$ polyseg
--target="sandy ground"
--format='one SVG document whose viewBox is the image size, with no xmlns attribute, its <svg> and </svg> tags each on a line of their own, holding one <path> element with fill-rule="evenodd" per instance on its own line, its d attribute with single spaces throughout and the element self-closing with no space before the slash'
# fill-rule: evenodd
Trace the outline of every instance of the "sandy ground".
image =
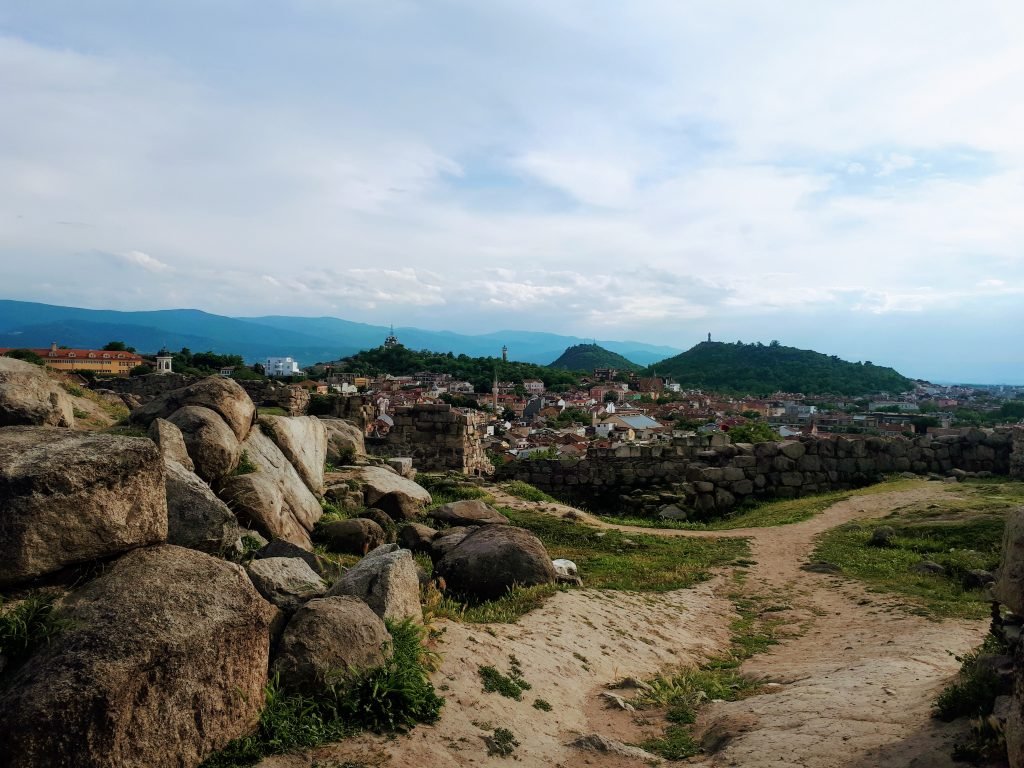
<svg viewBox="0 0 1024 768">
<path fill-rule="evenodd" d="M 856 497 L 837 504 L 808 521 L 788 526 L 707 533 L 614 526 L 584 515 L 594 525 L 672 536 L 749 538 L 753 560 L 743 590 L 790 608 L 772 615 L 785 620 L 795 636 L 746 662 L 742 670 L 774 684 L 767 693 L 730 703 L 714 703 L 704 709 L 698 729 L 714 738 L 716 752 L 690 762 L 703 766 L 807 766 L 811 768 L 856 767 L 951 766 L 950 751 L 963 726 L 938 724 L 929 717 L 931 699 L 958 668 L 954 656 L 980 643 L 988 622 L 934 621 L 907 613 L 896 598 L 870 593 L 844 578 L 802 571 L 818 534 L 852 519 L 884 516 L 895 507 L 944 495 L 942 485 L 923 483 L 909 490 Z M 583 590 L 561 593 L 515 624 L 482 626 L 441 621 L 444 661 L 434 680 L 448 699 L 439 723 L 387 742 L 366 738 L 318 751 L 318 759 L 355 760 L 403 766 L 507 765 L 509 758 L 488 757 L 482 737 L 492 725 L 509 728 L 520 742 L 515 759 L 528 766 L 643 766 L 639 760 L 579 752 L 565 745 L 579 734 L 595 732 L 625 741 L 639 741 L 653 727 L 641 717 L 605 706 L 601 696 L 606 684 L 625 676 L 643 678 L 678 665 L 692 664 L 727 647 L 732 607 L 725 593 L 736 587 L 724 575 L 695 588 L 655 595 Z M 520 703 L 482 690 L 477 668 L 488 663 L 507 673 L 510 653 L 519 660 L 532 687 Z M 570 507 L 524 502 L 496 492 L 500 504 L 564 515 Z M 550 702 L 550 714 L 532 708 L 536 697 Z"/>
</svg>

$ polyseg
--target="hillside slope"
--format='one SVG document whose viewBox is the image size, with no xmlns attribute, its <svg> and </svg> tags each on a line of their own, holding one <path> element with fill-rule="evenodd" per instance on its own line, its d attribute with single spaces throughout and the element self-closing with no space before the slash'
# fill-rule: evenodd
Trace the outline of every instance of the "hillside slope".
<svg viewBox="0 0 1024 768">
<path fill-rule="evenodd" d="M 874 365 L 870 362 L 854 363 L 813 351 L 784 346 L 774 343 L 770 345 L 714 342 L 702 342 L 686 352 L 658 363 L 655 367 L 658 375 L 669 376 L 686 388 L 698 388 L 765 395 L 778 391 L 820 394 L 859 395 L 883 391 L 900 392 L 912 388 L 912 382 L 891 368 Z"/>
<path fill-rule="evenodd" d="M 591 371 L 596 368 L 612 368 L 624 371 L 641 371 L 643 366 L 636 364 L 620 354 L 611 351 L 596 344 L 579 344 L 567 348 L 549 367 L 566 370 L 581 371 Z"/>
</svg>

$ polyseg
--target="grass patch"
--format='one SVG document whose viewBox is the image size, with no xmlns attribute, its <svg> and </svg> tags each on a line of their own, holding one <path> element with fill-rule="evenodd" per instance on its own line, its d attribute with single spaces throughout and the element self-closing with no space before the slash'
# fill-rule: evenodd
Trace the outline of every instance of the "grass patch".
<svg viewBox="0 0 1024 768">
<path fill-rule="evenodd" d="M 231 472 L 232 476 L 239 476 L 249 474 L 258 471 L 257 465 L 252 461 L 247 452 L 244 449 L 241 453 L 237 467 Z"/>
<path fill-rule="evenodd" d="M 896 593 L 909 598 L 923 614 L 934 618 L 951 617 L 979 619 L 989 615 L 990 604 L 983 589 L 965 589 L 962 584 L 964 574 L 973 569 L 992 570 L 999 564 L 1006 507 L 993 511 L 972 511 L 959 502 L 896 511 L 883 519 L 852 522 L 829 532 L 820 539 L 811 559 L 832 563 L 840 567 L 844 574 L 865 582 L 872 590 Z M 887 548 L 867 545 L 873 530 L 882 525 L 891 526 L 897 533 Z M 944 574 L 923 574 L 915 571 L 915 566 L 924 561 L 932 561 L 945 567 Z M 982 507 L 988 507 L 989 501 L 983 499 Z"/>
<path fill-rule="evenodd" d="M 429 680 L 429 674 L 436 664 L 436 657 L 423 646 L 424 630 L 407 620 L 400 623 L 388 623 L 394 646 L 393 657 L 386 665 L 362 678 L 337 686 L 327 686 L 316 696 L 300 695 L 283 690 L 275 680 L 266 688 L 266 702 L 255 734 L 232 742 L 223 750 L 204 761 L 203 768 L 238 768 L 254 764 L 267 755 L 288 753 L 343 739 L 365 729 L 385 733 L 406 731 L 418 723 L 431 723 L 437 720 L 444 700 L 438 696 Z"/>
<path fill-rule="evenodd" d="M 534 709 L 541 711 L 548 712 L 552 711 L 553 707 L 549 702 L 540 698 L 534 700 L 532 705 Z"/>
<path fill-rule="evenodd" d="M 561 589 L 556 585 L 550 583 L 528 587 L 514 587 L 504 596 L 495 600 L 481 602 L 476 604 L 461 602 L 453 597 L 439 592 L 435 589 L 430 589 L 425 597 L 424 612 L 429 616 L 467 623 L 513 623 L 523 615 L 539 607 L 552 595 Z"/>
<path fill-rule="evenodd" d="M 432 499 L 431 508 L 456 501 L 478 499 L 491 504 L 494 498 L 478 485 L 468 483 L 456 476 L 424 473 L 417 475 L 416 482 L 430 492 Z"/>
<path fill-rule="evenodd" d="M 517 480 L 501 483 L 500 488 L 505 492 L 514 497 L 528 501 L 537 502 L 558 503 L 556 499 L 532 485 L 523 481 Z"/>
<path fill-rule="evenodd" d="M 288 412 L 284 408 L 276 406 L 258 406 L 257 411 L 258 415 L 279 416 L 288 416 Z"/>
<path fill-rule="evenodd" d="M 144 438 L 148 438 L 148 432 L 144 429 L 137 427 L 125 425 L 115 425 L 102 431 L 107 434 L 129 437 Z"/>
<path fill-rule="evenodd" d="M 480 666 L 478 670 L 485 692 L 496 692 L 505 697 L 520 701 L 524 691 L 530 690 L 532 686 L 522 677 L 522 669 L 515 657 L 510 655 L 510 675 L 503 674 L 493 666 Z"/>
<path fill-rule="evenodd" d="M 493 730 L 492 735 L 486 738 L 488 750 L 488 756 L 497 756 L 506 757 L 511 756 L 520 744 L 515 738 L 513 733 L 508 728 L 498 727 Z"/>
<path fill-rule="evenodd" d="M 0 600 L 0 655 L 6 659 L 6 665 L 2 671 L 6 674 L 14 670 L 41 648 L 47 646 L 61 630 L 64 625 L 53 613 L 57 597 L 51 594 L 36 594 L 18 602 L 6 609 Z"/>
<path fill-rule="evenodd" d="M 666 537 L 598 529 L 591 526 L 539 512 L 502 508 L 503 512 L 513 524 L 530 530 L 540 538 L 553 558 L 567 558 L 576 563 L 586 586 L 591 588 L 642 591 L 665 591 L 689 587 L 710 577 L 711 569 L 727 565 L 749 554 L 747 542 L 742 539 L 693 539 L 682 537 Z"/>
<path fill-rule="evenodd" d="M 979 647 L 961 656 L 955 658 L 962 664 L 957 677 L 940 692 L 933 705 L 933 713 L 936 718 L 948 722 L 960 717 L 986 717 L 992 713 L 996 697 L 1000 694 L 998 674 L 988 666 L 979 664 L 979 659 L 982 655 L 1007 653 L 1006 643 L 995 635 L 990 633 Z"/>
</svg>

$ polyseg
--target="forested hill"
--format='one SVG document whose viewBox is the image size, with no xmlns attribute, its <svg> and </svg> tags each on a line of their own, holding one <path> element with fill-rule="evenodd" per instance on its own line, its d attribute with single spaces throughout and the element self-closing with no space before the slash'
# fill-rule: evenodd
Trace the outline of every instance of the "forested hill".
<svg viewBox="0 0 1024 768">
<path fill-rule="evenodd" d="M 671 377 L 685 388 L 694 388 L 765 395 L 778 391 L 823 394 L 860 395 L 883 391 L 900 392 L 912 388 L 913 382 L 891 368 L 876 366 L 869 362 L 853 363 L 813 351 L 783 346 L 774 341 L 770 345 L 714 342 L 702 342 L 686 352 L 661 362 L 653 367 L 658 375 Z"/>
<path fill-rule="evenodd" d="M 644 367 L 631 361 L 619 354 L 606 349 L 596 344 L 581 344 L 568 347 L 558 359 L 551 363 L 549 367 L 565 370 L 590 372 L 597 368 L 613 368 L 622 371 L 634 371 L 639 372 Z"/>
<path fill-rule="evenodd" d="M 396 376 L 410 375 L 424 371 L 449 373 L 457 380 L 471 381 L 476 392 L 490 392 L 495 373 L 499 380 L 519 383 L 527 379 L 541 379 L 549 389 L 562 390 L 575 386 L 579 379 L 574 373 L 536 364 L 516 362 L 504 362 L 499 358 L 448 354 L 425 351 L 415 351 L 402 346 L 388 348 L 380 347 L 362 352 L 344 359 L 345 370 L 362 374 L 390 374 Z"/>
</svg>

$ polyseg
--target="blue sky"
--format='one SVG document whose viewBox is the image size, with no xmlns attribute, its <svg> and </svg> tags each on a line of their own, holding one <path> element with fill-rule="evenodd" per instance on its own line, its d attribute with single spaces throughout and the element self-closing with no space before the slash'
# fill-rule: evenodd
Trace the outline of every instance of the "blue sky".
<svg viewBox="0 0 1024 768">
<path fill-rule="evenodd" d="M 1024 383 L 1024 51 L 1019 44 L 1024 5 L 1004 2 L 648 2 L 453 0 L 445 2 L 216 0 L 55 2 L 0 5 L 0 294 L 7 298 L 124 309 L 195 307 L 226 314 L 334 315 L 356 320 L 472 332 L 516 328 L 689 346 L 704 337 L 785 343 L 894 366 L 906 374 L 937 379 Z"/>
</svg>

